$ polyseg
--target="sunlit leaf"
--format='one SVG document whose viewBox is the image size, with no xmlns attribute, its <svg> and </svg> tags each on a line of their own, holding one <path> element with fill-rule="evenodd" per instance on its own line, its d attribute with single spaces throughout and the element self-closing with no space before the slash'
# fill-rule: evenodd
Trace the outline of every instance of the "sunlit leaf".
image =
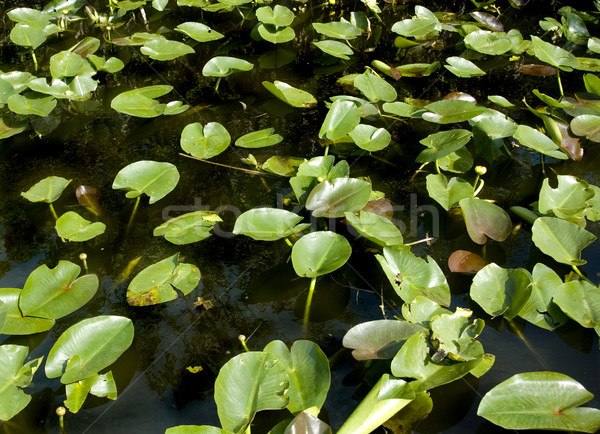
<svg viewBox="0 0 600 434">
<path fill-rule="evenodd" d="M 546 155 L 559 159 L 568 159 L 568 157 L 564 152 L 563 153 L 553 140 L 541 132 L 526 125 L 519 125 L 514 135 L 521 145 L 525 146 Z"/>
<path fill-rule="evenodd" d="M 358 216 L 351 212 L 346 212 L 345 216 L 348 221 L 357 232 L 369 240 L 381 246 L 403 245 L 403 238 L 401 233 L 397 226 L 388 219 L 384 217 L 367 211 L 361 210 Z"/>
<path fill-rule="evenodd" d="M 510 218 L 506 212 L 500 207 L 487 201 L 476 198 L 464 198 L 459 201 L 469 236 L 475 242 L 479 244 L 485 244 L 488 237 L 496 241 L 504 241 L 510 234 L 512 230 L 512 223 Z"/>
<path fill-rule="evenodd" d="M 7 421 L 17 414 L 26 407 L 31 400 L 31 396 L 28 395 L 22 390 L 30 384 L 34 375 L 42 361 L 43 357 L 32 360 L 24 364 L 25 359 L 29 351 L 28 347 L 24 346 L 7 344 L 0 346 L 0 401 L 3 403 L 0 407 L 0 420 Z"/>
<path fill-rule="evenodd" d="M 424 330 L 421 326 L 404 321 L 388 320 L 376 320 L 361 323 L 352 327 L 344 336 L 343 341 L 343 347 L 352 349 L 352 355 L 356 360 L 387 359 L 394 357 L 406 339 L 410 338 L 414 334 Z"/>
<path fill-rule="evenodd" d="M 49 176 L 38 182 L 26 192 L 22 192 L 21 196 L 32 202 L 42 202 L 51 203 L 57 200 L 71 181 L 61 177 L 55 176 Z"/>
<path fill-rule="evenodd" d="M 453 123 L 466 121 L 475 117 L 483 113 L 486 109 L 486 108 L 469 101 L 457 100 L 441 100 L 429 104 L 424 107 L 429 111 L 422 114 L 422 118 L 428 121 L 443 124 Z"/>
<path fill-rule="evenodd" d="M 462 129 L 453 129 L 451 130 L 441 131 L 430 135 L 419 141 L 428 148 L 420 152 L 416 159 L 417 162 L 427 162 L 434 161 L 460 149 L 470 141 L 472 134 L 470 131 Z"/>
<path fill-rule="evenodd" d="M 308 108 L 316 105 L 317 101 L 311 94 L 303 90 L 294 87 L 286 83 L 279 81 L 274 81 L 273 83 L 266 81 L 261 82 L 265 88 L 274 95 L 281 100 L 294 107 Z"/>
<path fill-rule="evenodd" d="M 535 245 L 543 252 L 558 262 L 570 265 L 584 265 L 587 261 L 581 259 L 581 250 L 596 240 L 596 236 L 582 228 L 576 224 L 554 217 L 541 217 L 535 220 L 532 229 L 532 239 Z"/>
<path fill-rule="evenodd" d="M 278 134 L 274 134 L 274 128 L 268 128 L 264 129 L 245 134 L 245 135 L 239 138 L 235 141 L 235 145 L 240 147 L 247 148 L 259 148 L 271 146 L 275 145 L 281 142 L 284 139 Z"/>
<path fill-rule="evenodd" d="M 345 212 L 353 212 L 362 209 L 370 199 L 371 190 L 371 186 L 368 182 L 358 179 L 341 177 L 319 183 L 310 193 L 306 201 L 306 208 L 313 211 L 313 216 L 318 217 L 343 217 Z"/>
<path fill-rule="evenodd" d="M 361 35 L 361 30 L 352 24 L 348 22 L 339 21 L 339 22 L 320 23 L 316 22 L 312 24 L 315 30 L 319 33 L 331 38 L 349 40 L 353 39 Z"/>
<path fill-rule="evenodd" d="M 195 50 L 191 47 L 183 43 L 176 41 L 156 39 L 147 42 L 141 47 L 140 51 L 144 54 L 155 60 L 164 61 L 172 60 L 187 54 L 195 53 Z"/>
<path fill-rule="evenodd" d="M 227 149 L 231 142 L 231 136 L 225 127 L 221 124 L 217 122 L 210 122 L 204 126 L 198 122 L 186 125 L 181 134 L 180 143 L 183 150 L 188 153 L 198 158 L 207 159 L 211 158 L 221 153 Z"/>
<path fill-rule="evenodd" d="M 170 219 L 161 225 L 155 228 L 153 234 L 155 236 L 162 236 L 168 241 L 174 244 L 181 245 L 200 241 L 206 239 L 211 235 L 210 231 L 212 230 L 216 223 L 222 221 L 220 217 L 212 212 L 208 211 L 197 211 L 195 212 L 187 213 Z"/>
<path fill-rule="evenodd" d="M 354 54 L 353 50 L 347 45 L 343 43 L 337 41 L 329 40 L 325 40 L 321 41 L 313 41 L 312 44 L 319 48 L 323 52 L 332 56 L 340 58 L 345 60 L 349 60 L 350 56 Z"/>
<path fill-rule="evenodd" d="M 133 163 L 120 170 L 113 181 L 112 189 L 127 190 L 126 197 L 131 198 L 135 198 L 145 193 L 150 198 L 149 203 L 151 204 L 161 199 L 173 190 L 179 181 L 179 173 L 176 167 L 171 163 L 142 160 Z"/>
<path fill-rule="evenodd" d="M 447 65 L 443 66 L 455 75 L 459 77 L 466 78 L 481 76 L 485 75 L 485 72 L 474 64 L 474 63 L 466 59 L 459 57 L 454 56 L 446 58 Z"/>
<path fill-rule="evenodd" d="M 181 24 L 174 28 L 174 30 L 182 33 L 199 42 L 207 42 L 220 39 L 224 37 L 224 35 L 212 29 L 208 26 L 202 23 L 196 22 L 186 22 Z"/>
<path fill-rule="evenodd" d="M 218 56 L 210 59 L 204 66 L 202 70 L 202 75 L 206 77 L 225 77 L 237 72 L 250 71 L 254 66 L 253 64 L 242 59 L 224 56 Z"/>
<path fill-rule="evenodd" d="M 352 249 L 348 241 L 342 236 L 336 233 L 327 231 L 318 231 L 306 235 L 301 238 L 294 245 L 292 249 L 292 264 L 297 274 L 302 277 L 316 277 L 330 273 L 343 266 L 347 261 L 352 253 Z"/>
<path fill-rule="evenodd" d="M 511 49 L 512 45 L 511 41 L 504 32 L 495 32 L 484 30 L 479 30 L 468 34 L 464 39 L 464 43 L 468 48 L 481 53 L 491 55 L 499 55 L 505 53 Z"/>
<path fill-rule="evenodd" d="M 241 214 L 236 221 L 233 231 L 233 233 L 248 236 L 256 240 L 273 241 L 286 237 L 310 227 L 310 224 L 299 224 L 303 219 L 303 217 L 286 210 L 274 208 L 255 208 Z"/>
<path fill-rule="evenodd" d="M 564 313 L 584 327 L 589 328 L 597 328 L 600 324 L 600 288 L 599 288 L 584 280 L 566 282 L 562 284 L 555 290 L 553 300 L 560 308 Z"/>
<path fill-rule="evenodd" d="M 350 133 L 360 122 L 360 115 L 358 109 L 354 103 L 350 101 L 338 100 L 331 105 L 319 132 L 319 137 L 323 138 L 326 137 L 330 140 L 338 140 Z"/>
</svg>

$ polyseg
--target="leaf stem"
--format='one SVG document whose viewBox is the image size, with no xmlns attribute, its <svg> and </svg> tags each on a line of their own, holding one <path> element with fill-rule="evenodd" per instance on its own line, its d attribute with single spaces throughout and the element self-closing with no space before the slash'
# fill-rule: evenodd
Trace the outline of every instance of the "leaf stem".
<svg viewBox="0 0 600 434">
<path fill-rule="evenodd" d="M 305 329 L 306 330 L 308 323 L 310 308 L 316 284 L 317 277 L 312 277 L 310 285 L 308 295 L 306 302 L 304 314 L 303 319 L 303 329 Z"/>
<path fill-rule="evenodd" d="M 327 156 L 329 151 L 329 147 L 330 145 L 328 142 L 325 148 L 324 155 L 325 156 Z"/>
<path fill-rule="evenodd" d="M 52 203 L 49 203 L 49 208 L 55 220 L 58 220 L 58 217 L 56 212 L 54 208 Z"/>
<path fill-rule="evenodd" d="M 128 233 L 132 224 L 139 205 L 141 199 L 141 195 L 136 198 L 136 201 L 129 220 L 127 227 L 127 231 Z"/>
<path fill-rule="evenodd" d="M 38 62 L 37 57 L 34 50 L 32 48 L 31 53 L 32 58 L 34 65 L 34 70 L 37 71 L 38 69 Z"/>
<path fill-rule="evenodd" d="M 218 91 L 219 85 L 221 81 L 222 77 L 218 77 L 215 87 L 215 91 L 218 95 Z"/>
<path fill-rule="evenodd" d="M 564 97 L 564 92 L 560 75 L 560 71 L 557 67 L 556 71 L 557 73 L 557 78 L 559 89 L 559 90 L 561 97 Z"/>
<path fill-rule="evenodd" d="M 572 267 L 576 274 L 581 278 L 591 284 L 595 286 L 588 278 L 584 275 L 583 274 L 576 265 L 572 265 Z"/>
<path fill-rule="evenodd" d="M 291 241 L 287 238 L 284 238 L 284 240 L 286 243 L 290 248 L 294 246 L 293 245 Z"/>
</svg>

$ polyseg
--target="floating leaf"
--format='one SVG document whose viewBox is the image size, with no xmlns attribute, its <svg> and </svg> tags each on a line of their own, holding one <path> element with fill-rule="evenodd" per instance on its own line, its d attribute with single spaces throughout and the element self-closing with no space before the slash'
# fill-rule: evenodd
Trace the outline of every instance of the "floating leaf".
<svg viewBox="0 0 600 434">
<path fill-rule="evenodd" d="M 296 173 L 298 166 L 304 162 L 303 158 L 296 157 L 276 156 L 272 156 L 267 159 L 262 165 L 262 170 L 279 175 L 288 177 L 292 176 Z"/>
<path fill-rule="evenodd" d="M 506 429 L 512 430 L 519 429 L 545 429 L 561 431 L 576 431 L 592 433 L 600 429 L 600 409 L 578 407 L 591 399 L 593 395 L 580 384 L 568 376 L 553 372 L 528 372 L 515 375 L 491 389 L 482 399 L 477 411 L 478 415 Z"/>
<path fill-rule="evenodd" d="M 444 67 L 457 76 L 463 78 L 470 78 L 485 75 L 485 72 L 474 64 L 474 63 L 466 59 L 459 57 L 454 56 L 446 58 L 447 65 L 444 65 Z"/>
<path fill-rule="evenodd" d="M 479 30 L 470 33 L 464 37 L 464 42 L 466 47 L 473 50 L 484 54 L 493 55 L 497 55 L 504 54 L 512 48 L 512 43 L 511 41 L 504 32 L 493 32 L 485 30 Z"/>
<path fill-rule="evenodd" d="M 267 81 L 262 82 L 263 86 L 279 99 L 288 104 L 294 107 L 305 108 L 310 108 L 317 104 L 317 100 L 309 93 L 300 89 L 294 87 L 286 83 L 277 80 L 272 83 Z"/>
<path fill-rule="evenodd" d="M 38 24 L 39 23 L 31 24 L 17 23 L 10 33 L 10 37 L 11 41 L 18 45 L 25 47 L 29 47 L 33 49 L 37 48 L 45 42 L 47 37 L 45 31 L 46 23 Z"/>
<path fill-rule="evenodd" d="M 115 381 L 111 371 L 105 374 L 96 374 L 82 380 L 65 385 L 67 399 L 64 402 L 69 411 L 76 414 L 80 409 L 84 402 L 90 392 L 94 395 L 101 397 L 107 397 L 110 399 L 116 399 L 117 395 L 117 390 Z"/>
<path fill-rule="evenodd" d="M 186 125 L 181 134 L 181 146 L 184 151 L 198 158 L 205 159 L 211 158 L 221 153 L 227 149 L 231 142 L 231 137 L 229 133 L 223 125 L 217 122 L 210 122 L 204 126 L 198 122 Z"/>
<path fill-rule="evenodd" d="M 432 358 L 434 361 L 441 360 L 447 356 L 451 360 L 463 361 L 477 359 L 481 358 L 484 354 L 482 344 L 475 340 L 481 333 L 486 323 L 481 319 L 476 319 L 470 324 L 469 319 L 473 312 L 467 309 L 457 308 L 456 312 L 452 314 L 443 314 L 431 320 L 432 340 L 436 349 L 436 353 Z"/>
<path fill-rule="evenodd" d="M 416 159 L 417 162 L 427 162 L 434 161 L 460 149 L 470 141 L 472 134 L 470 131 L 462 129 L 454 129 L 435 133 L 434 133 L 421 140 L 420 143 L 428 147 L 419 154 Z"/>
<path fill-rule="evenodd" d="M 346 212 L 345 215 L 347 220 L 358 233 L 373 242 L 381 246 L 403 245 L 403 237 L 398 227 L 385 217 L 361 209 L 358 216 L 351 212 Z"/>
<path fill-rule="evenodd" d="M 229 432 L 239 434 L 243 432 L 251 422 L 257 411 L 284 408 L 288 403 L 288 399 L 285 393 L 289 386 L 288 376 L 283 367 L 273 359 L 271 355 L 265 352 L 252 351 L 240 354 L 229 360 L 220 370 L 214 385 L 214 396 L 220 421 L 223 428 Z"/>
<path fill-rule="evenodd" d="M 195 50 L 191 47 L 181 42 L 162 39 L 155 39 L 145 43 L 140 50 L 142 54 L 146 55 L 155 60 L 164 61 L 172 60 L 174 59 L 188 54 L 195 53 Z"/>
<path fill-rule="evenodd" d="M 62 51 L 50 57 L 50 70 L 52 77 L 59 79 L 65 77 L 73 77 L 79 73 L 84 65 L 84 59 L 79 55 L 69 51 Z"/>
<path fill-rule="evenodd" d="M 323 182 L 317 185 L 310 193 L 306 201 L 306 208 L 313 211 L 313 216 L 318 217 L 343 217 L 345 212 L 353 212 L 362 209 L 370 199 L 371 191 L 371 185 L 365 181 L 353 178 L 344 178 L 342 177 Z"/>
<path fill-rule="evenodd" d="M 206 77 L 225 77 L 237 72 L 250 71 L 254 66 L 253 64 L 242 59 L 224 56 L 218 56 L 210 59 L 204 66 L 202 70 L 202 75 Z"/>
<path fill-rule="evenodd" d="M 388 102 L 394 101 L 397 97 L 397 93 L 393 86 L 392 86 L 383 79 L 368 70 L 366 72 L 357 76 L 354 80 L 354 86 L 358 89 L 372 102 L 377 102 L 381 100 Z"/>
<path fill-rule="evenodd" d="M 157 262 L 147 267 L 138 273 L 130 283 L 127 289 L 127 301 L 130 306 L 147 306 L 167 302 L 176 299 L 178 295 L 174 287 L 180 290 L 185 296 L 197 287 L 201 277 L 201 274 L 198 268 L 191 264 L 179 262 L 179 252 L 172 256 Z"/>
<path fill-rule="evenodd" d="M 581 250 L 596 240 L 596 236 L 575 224 L 555 217 L 541 217 L 535 220 L 532 229 L 532 239 L 537 248 L 558 262 L 570 265 L 582 265 L 587 262 L 581 258 Z"/>
<path fill-rule="evenodd" d="M 256 10 L 256 15 L 257 19 L 263 23 L 268 24 L 279 27 L 283 27 L 291 25 L 294 19 L 294 14 L 288 7 L 280 5 L 276 5 L 275 7 L 265 6 L 261 7 Z"/>
<path fill-rule="evenodd" d="M 480 256 L 472 252 L 464 250 L 457 250 L 452 253 L 448 259 L 448 267 L 451 272 L 455 272 L 469 274 L 474 274 L 484 267 L 486 264 L 485 260 Z"/>
<path fill-rule="evenodd" d="M 503 24 L 499 21 L 498 17 L 488 13 L 479 11 L 475 11 L 468 14 L 474 18 L 474 19 L 488 28 L 493 31 L 498 32 L 503 32 L 504 28 Z"/>
<path fill-rule="evenodd" d="M 33 186 L 26 192 L 22 192 L 21 196 L 32 202 L 42 202 L 51 203 L 57 200 L 67 186 L 72 181 L 61 177 L 51 176 L 41 180 Z"/>
<path fill-rule="evenodd" d="M 354 54 L 353 50 L 347 45 L 343 43 L 337 41 L 329 40 L 324 40 L 322 41 L 313 41 L 312 44 L 318 47 L 322 51 L 332 56 L 346 60 L 350 60 L 350 56 Z"/>
<path fill-rule="evenodd" d="M 424 330 L 421 326 L 404 321 L 388 320 L 376 320 L 362 323 L 352 327 L 344 336 L 343 341 L 343 347 L 353 349 L 352 354 L 356 360 L 385 359 L 393 358 L 406 340 L 416 333 Z"/>
<path fill-rule="evenodd" d="M 296 340 L 290 349 L 281 341 L 276 340 L 269 343 L 263 351 L 271 355 L 288 374 L 289 388 L 286 395 L 289 399 L 287 409 L 294 414 L 313 407 L 320 409 L 323 405 L 331 382 L 331 377 L 328 359 L 318 345 L 310 341 L 304 340 Z"/>
<path fill-rule="evenodd" d="M 398 74 L 402 77 L 425 77 L 430 75 L 437 70 L 439 66 L 439 62 L 434 62 L 432 63 L 419 63 L 400 65 L 395 68 Z"/>
<path fill-rule="evenodd" d="M 430 328 L 430 321 L 442 314 L 451 314 L 452 312 L 442 307 L 432 300 L 423 296 L 417 296 L 409 303 L 402 304 L 402 316 L 409 322 L 423 326 L 425 328 Z"/>
<path fill-rule="evenodd" d="M 198 426 L 194 425 L 181 425 L 173 427 L 166 429 L 165 434 L 230 434 L 230 432 L 217 427 L 205 425 Z"/>
<path fill-rule="evenodd" d="M 524 64 L 519 67 L 519 71 L 523 74 L 527 75 L 544 77 L 556 75 L 556 68 L 547 65 L 529 64 Z"/>
<path fill-rule="evenodd" d="M 353 39 L 361 35 L 361 31 L 359 28 L 348 22 L 341 22 L 337 22 L 321 23 L 315 22 L 312 24 L 315 30 L 319 33 L 331 38 L 349 40 Z"/>
<path fill-rule="evenodd" d="M 585 181 L 580 181 L 573 176 L 565 175 L 558 175 L 557 180 L 558 184 L 556 188 L 550 187 L 548 178 L 544 179 L 539 195 L 538 209 L 543 214 L 547 214 L 551 211 L 557 217 L 564 219 L 581 215 L 587 207 L 587 201 L 596 195 Z"/>
<path fill-rule="evenodd" d="M 506 269 L 499 266 L 494 263 L 491 263 L 480 270 L 474 277 L 470 290 L 470 296 L 476 302 L 492 317 L 503 316 L 509 320 L 517 316 L 529 298 L 531 293 L 531 287 L 532 279 L 530 273 L 523 269 Z"/>
<path fill-rule="evenodd" d="M 546 42 L 535 36 L 531 36 L 533 52 L 536 57 L 543 62 L 547 63 L 557 68 L 568 72 L 572 70 L 573 67 L 578 67 L 579 63 L 573 54 L 561 48 Z"/>
<path fill-rule="evenodd" d="M 494 204 L 477 198 L 467 198 L 459 200 L 459 202 L 467 228 L 469 235 L 473 241 L 479 244 L 485 244 L 488 237 L 496 241 L 504 241 L 510 234 L 512 230 L 512 223 L 506 211 Z"/>
<path fill-rule="evenodd" d="M 357 146 L 362 149 L 366 150 L 370 152 L 375 152 L 383 149 L 387 147 L 391 141 L 391 135 L 385 128 L 378 128 L 365 124 L 358 124 L 349 134 L 349 135 Z"/>
<path fill-rule="evenodd" d="M 462 122 L 473 118 L 483 113 L 486 109 L 486 108 L 469 101 L 457 100 L 441 100 L 424 106 L 429 111 L 422 114 L 423 119 L 432 122 L 443 124 Z"/>
<path fill-rule="evenodd" d="M 179 180 L 179 173 L 176 167 L 172 163 L 143 160 L 131 164 L 120 170 L 113 181 L 112 189 L 127 190 L 126 198 L 135 198 L 145 193 L 150 198 L 149 203 L 151 204 L 163 198 L 174 189 Z"/>
<path fill-rule="evenodd" d="M 12 112 L 23 115 L 35 115 L 43 117 L 48 116 L 53 111 L 57 104 L 57 101 L 51 96 L 47 96 L 34 92 L 27 92 L 23 94 L 15 94 L 10 96 L 7 101 L 8 107 Z"/>
<path fill-rule="evenodd" d="M 19 300 L 22 290 L 15 288 L 0 288 L 0 313 L 4 308 L 6 315 L 4 321 L 0 321 L 0 333 L 6 335 L 29 335 L 46 331 L 53 327 L 55 321 L 50 319 L 24 316 L 19 307 Z"/>
<path fill-rule="evenodd" d="M 274 208 L 255 208 L 241 214 L 236 221 L 233 231 L 233 233 L 248 236 L 256 240 L 273 241 L 284 238 L 308 228 L 310 224 L 299 224 L 304 218 L 292 212 L 286 210 Z"/>
<path fill-rule="evenodd" d="M 98 217 L 102 212 L 102 206 L 101 201 L 102 197 L 99 191 L 95 188 L 90 186 L 80 185 L 75 192 L 77 200 L 80 205 L 84 207 Z"/>
<path fill-rule="evenodd" d="M 256 28 L 259 35 L 265 40 L 274 44 L 288 42 L 293 40 L 296 36 L 294 29 L 290 27 L 277 28 L 271 25 L 267 25 L 261 22 Z"/>
<path fill-rule="evenodd" d="M 45 371 L 48 378 L 55 378 L 60 376 L 62 384 L 67 384 L 82 380 L 97 373 L 115 362 L 133 341 L 134 329 L 132 321 L 128 318 L 117 316 L 98 316 L 81 321 L 67 329 L 58 339 L 49 352 L 45 367 Z"/>
<path fill-rule="evenodd" d="M 153 234 L 155 236 L 163 236 L 168 241 L 174 244 L 181 245 L 197 242 L 208 238 L 211 234 L 210 232 L 217 222 L 222 222 L 221 218 L 213 212 L 207 211 L 198 211 L 187 213 L 170 219 L 161 225 L 155 228 Z"/>
<path fill-rule="evenodd" d="M 355 104 L 352 101 L 338 100 L 331 105 L 319 132 L 319 137 L 322 138 L 327 137 L 327 139 L 334 141 L 342 138 L 352 131 L 360 122 L 360 114 Z"/>
<path fill-rule="evenodd" d="M 427 261 L 412 254 L 409 246 L 393 246 L 384 248 L 383 255 L 375 255 L 392 286 L 405 303 L 409 303 L 420 295 L 432 300 L 441 305 L 446 306 L 450 304 L 450 291 L 446 278 L 436 262 L 428 256 Z"/>
<path fill-rule="evenodd" d="M 43 357 L 32 360 L 23 365 L 24 361 L 28 354 L 29 349 L 25 346 L 7 344 L 0 346 L 0 400 L 3 404 L 0 407 L 0 420 L 7 421 L 17 414 L 26 407 L 31 400 L 31 396 L 28 395 L 22 390 L 30 384 L 34 375 L 42 361 Z"/>
<path fill-rule="evenodd" d="M 394 23 L 391 29 L 391 31 L 403 36 L 419 38 L 425 37 L 434 32 L 441 30 L 441 25 L 439 21 L 433 13 L 424 7 L 420 6 L 415 6 L 415 15 L 411 19 L 407 19 Z"/>
<path fill-rule="evenodd" d="M 57 219 L 55 227 L 60 238 L 70 241 L 80 242 L 87 241 L 103 233 L 106 228 L 106 224 L 99 222 L 92 222 L 85 219 L 75 212 L 70 211 L 63 214 Z"/>
<path fill-rule="evenodd" d="M 182 33 L 199 42 L 207 42 L 220 39 L 224 37 L 224 35 L 212 29 L 208 26 L 202 23 L 196 22 L 186 22 L 181 24 L 174 28 L 174 30 Z"/>
<path fill-rule="evenodd" d="M 584 136 L 593 142 L 600 143 L 600 116 L 592 115 L 579 115 L 572 119 L 570 123 L 570 126 L 573 133 L 579 136 Z"/>
<path fill-rule="evenodd" d="M 597 287 L 586 281 L 579 280 L 566 282 L 560 285 L 554 292 L 553 300 L 560 308 L 564 313 L 584 327 L 589 328 L 596 328 L 600 326 L 600 288 Z"/>
<path fill-rule="evenodd" d="M 247 148 L 259 148 L 271 146 L 275 145 L 281 142 L 284 139 L 278 134 L 274 134 L 274 128 L 268 128 L 246 134 L 236 140 L 235 145 L 240 147 Z"/>
<path fill-rule="evenodd" d="M 331 273 L 345 264 L 352 253 L 352 249 L 346 238 L 333 232 L 325 231 L 318 231 L 306 235 L 296 242 L 292 249 L 292 262 L 294 269 L 299 276 L 312 278 Z"/>
<path fill-rule="evenodd" d="M 298 176 L 308 176 L 318 178 L 325 180 L 332 169 L 334 165 L 335 159 L 334 155 L 328 155 L 326 156 L 320 156 L 312 158 L 308 161 L 304 161 L 298 168 Z"/>
<path fill-rule="evenodd" d="M 524 146 L 528 147 L 546 155 L 559 159 L 568 159 L 568 156 L 562 152 L 557 144 L 544 134 L 537 130 L 525 125 L 519 125 L 514 135 L 515 138 Z"/>
<path fill-rule="evenodd" d="M 167 85 L 154 85 L 123 92 L 115 97 L 111 102 L 111 108 L 121 113 L 127 114 L 138 117 L 147 118 L 157 117 L 162 114 L 176 114 L 167 111 L 168 105 L 160 103 L 155 99 L 169 93 L 174 87 Z M 185 111 L 189 106 L 185 105 L 177 112 Z"/>
<path fill-rule="evenodd" d="M 481 130 L 492 140 L 509 137 L 516 133 L 518 125 L 513 120 L 502 113 L 488 108 L 484 113 L 471 119 L 469 122 L 473 127 Z"/>
</svg>

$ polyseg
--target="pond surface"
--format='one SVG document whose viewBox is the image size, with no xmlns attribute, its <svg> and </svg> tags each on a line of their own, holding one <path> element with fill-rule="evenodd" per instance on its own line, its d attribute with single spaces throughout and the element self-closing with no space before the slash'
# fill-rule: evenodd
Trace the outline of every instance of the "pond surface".
<svg viewBox="0 0 600 434">
<path fill-rule="evenodd" d="M 260 68 L 221 80 L 218 95 L 214 90 L 215 80 L 201 76 L 200 69 L 217 52 L 243 57 L 258 65 L 273 45 L 248 39 L 252 26 L 229 14 L 213 15 L 212 27 L 231 36 L 227 43 L 213 42 L 195 46 L 196 54 L 167 62 L 154 62 L 140 56 L 138 48 L 106 45 L 104 55 L 120 57 L 127 65 L 123 73 L 102 75 L 94 99 L 98 104 L 79 113 L 64 104 L 21 134 L 0 141 L 0 288 L 22 288 L 27 276 L 42 263 L 52 267 L 61 259 L 80 264 L 79 254 L 86 253 L 89 270 L 100 278 L 100 288 L 92 301 L 45 332 L 28 336 L 0 336 L 0 344 L 28 345 L 31 358 L 45 356 L 64 330 L 81 320 L 98 315 L 121 315 L 132 319 L 135 327 L 135 342 L 111 367 L 120 393 L 116 402 L 90 396 L 79 413 L 64 416 L 67 433 L 160 433 L 174 425 L 219 425 L 212 388 L 221 365 L 243 350 L 237 336 L 246 335 L 249 348 L 259 350 L 276 338 L 289 344 L 304 337 L 319 344 L 331 361 L 332 383 L 321 417 L 336 431 L 368 390 L 361 383 L 363 369 L 341 345 L 344 334 L 354 325 L 371 320 L 401 316 L 401 303 L 372 253 L 373 245 L 356 237 L 342 220 L 315 221 L 306 210 L 283 203 L 294 196 L 286 176 L 260 176 L 185 158 L 178 143 L 182 129 L 191 122 L 224 124 L 233 137 L 271 126 L 285 138 L 276 148 L 250 149 L 260 163 L 273 154 L 312 158 L 325 150 L 317 135 L 327 109 L 322 103 L 311 109 L 294 109 L 273 98 L 259 83 L 280 80 L 312 93 L 321 101 L 346 92 L 335 80 L 347 73 L 361 73 L 374 58 L 397 63 L 431 62 L 444 57 L 452 45 L 451 37 L 441 41 L 442 47 L 397 54 L 391 36 L 383 36 L 376 50 L 359 52 L 352 61 L 318 65 L 318 55 L 310 47 L 308 23 L 342 15 L 347 4 L 317 5 L 288 2 L 297 12 L 299 38 L 285 48 L 297 56 L 292 62 L 276 69 Z M 487 322 L 480 339 L 487 353 L 496 355 L 495 366 L 480 379 L 470 376 L 431 391 L 434 411 L 414 429 L 420 433 L 490 433 L 503 431 L 475 414 L 485 392 L 518 372 L 549 370 L 569 375 L 597 397 L 586 405 L 600 408 L 600 355 L 596 333 L 572 322 L 551 333 L 517 318 L 510 324 L 501 318 L 491 319 L 469 298 L 470 277 L 451 273 L 446 265 L 449 255 L 457 248 L 483 252 L 468 236 L 463 223 L 437 205 L 428 195 L 423 174 L 411 179 L 418 166 L 414 159 L 422 147 L 418 141 L 434 130 L 427 122 L 385 120 L 394 142 L 374 158 L 334 147 L 329 152 L 350 162 L 352 177 L 369 175 L 374 190 L 382 191 L 394 205 L 396 223 L 402 228 L 406 243 L 434 236 L 434 243 L 419 243 L 412 251 L 419 256 L 433 256 L 448 277 L 452 294 L 451 308 L 468 307 Z M 319 279 L 307 332 L 302 331 L 302 316 L 310 280 L 296 276 L 289 259 L 291 249 L 283 242 L 262 242 L 231 234 L 235 219 L 244 211 L 261 206 L 285 208 L 299 212 L 316 229 L 327 228 L 346 235 L 353 245 L 352 257 L 344 267 Z M 600 186 L 600 148 L 590 145 L 582 162 L 547 161 L 544 168 L 523 149 L 515 151 L 515 159 L 501 158 L 491 165 L 484 194 L 506 208 L 535 202 L 543 171 L 574 175 Z M 393 84 L 401 95 L 432 101 L 454 91 L 467 92 L 485 104 L 485 95 L 495 93 L 519 102 L 533 87 L 552 94 L 557 84 L 544 78 L 519 75 L 509 64 L 474 80 L 461 80 L 441 69 L 432 77 L 403 79 Z M 73 209 L 90 219 L 91 214 L 76 203 L 75 188 L 81 184 L 96 187 L 102 195 L 101 221 L 108 225 L 104 235 L 84 243 L 64 243 L 58 236 L 47 204 L 26 202 L 19 194 L 50 174 L 73 180 L 54 206 L 61 213 Z M 177 253 L 202 271 L 202 281 L 191 294 L 157 306 L 130 307 L 124 294 L 132 277 L 146 266 Z M 152 206 L 144 198 L 130 228 L 126 229 L 134 201 L 110 187 L 118 170 L 137 160 L 167 161 L 176 165 L 181 175 L 177 189 Z M 65 398 L 65 386 L 44 376 L 40 370 L 26 391 L 34 397 L 28 407 L 9 422 L 0 423 L 0 433 L 60 432 L 54 411 Z M 110 101 L 124 90 L 154 84 L 172 84 L 175 96 L 193 108 L 182 114 L 144 120 L 111 111 Z M 531 242 L 530 227 L 524 223 L 502 243 L 491 241 L 485 246 L 485 258 L 507 268 L 532 268 L 538 261 L 548 264 L 563 277 L 571 270 L 541 253 Z M 152 235 L 152 229 L 173 216 L 196 210 L 213 210 L 223 219 L 209 239 L 178 247 Z M 142 23 L 138 15 L 114 33 L 123 36 L 202 18 L 198 10 L 174 7 L 176 11 L 158 22 Z M 0 30 L 0 70 L 7 71 L 34 66 L 7 38 L 13 23 L 4 18 Z M 519 12 L 503 4 L 505 27 L 536 33 L 540 2 L 533 2 Z M 38 49 L 39 62 L 79 41 L 86 28 L 82 23 L 75 31 Z M 600 242 L 583 250 L 587 264 L 579 268 L 596 285 L 600 280 Z M 248 168 L 240 160 L 249 156 L 248 149 L 232 147 L 211 161 L 225 165 Z M 260 412 L 252 432 L 265 432 L 288 412 Z M 471 2 L 418 2 L 434 11 L 472 8 Z M 581 74 L 564 75 L 565 94 L 581 90 Z M 381 15 L 388 25 L 413 13 L 413 5 L 404 5 L 394 14 Z M 0 6 L 2 15 L 15 6 L 42 7 L 45 3 L 10 1 Z M 590 222 L 586 229 L 598 236 L 600 224 Z M 389 368 L 389 361 L 377 361 L 382 371 Z M 87 2 L 102 10 L 102 2 Z M 202 367 L 196 374 L 187 367 Z"/>
</svg>

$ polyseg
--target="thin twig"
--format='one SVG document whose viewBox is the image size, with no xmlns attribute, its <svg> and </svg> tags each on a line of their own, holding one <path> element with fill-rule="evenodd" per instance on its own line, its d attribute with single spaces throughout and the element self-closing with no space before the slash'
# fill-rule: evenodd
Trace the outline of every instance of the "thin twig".
<svg viewBox="0 0 600 434">
<path fill-rule="evenodd" d="M 283 177 L 283 176 L 267 172 L 248 169 L 227 165 L 203 159 L 186 154 L 180 152 L 179 155 L 206 163 L 218 166 L 236 170 L 240 171 L 254 175 L 264 176 L 279 177 Z"/>
</svg>

